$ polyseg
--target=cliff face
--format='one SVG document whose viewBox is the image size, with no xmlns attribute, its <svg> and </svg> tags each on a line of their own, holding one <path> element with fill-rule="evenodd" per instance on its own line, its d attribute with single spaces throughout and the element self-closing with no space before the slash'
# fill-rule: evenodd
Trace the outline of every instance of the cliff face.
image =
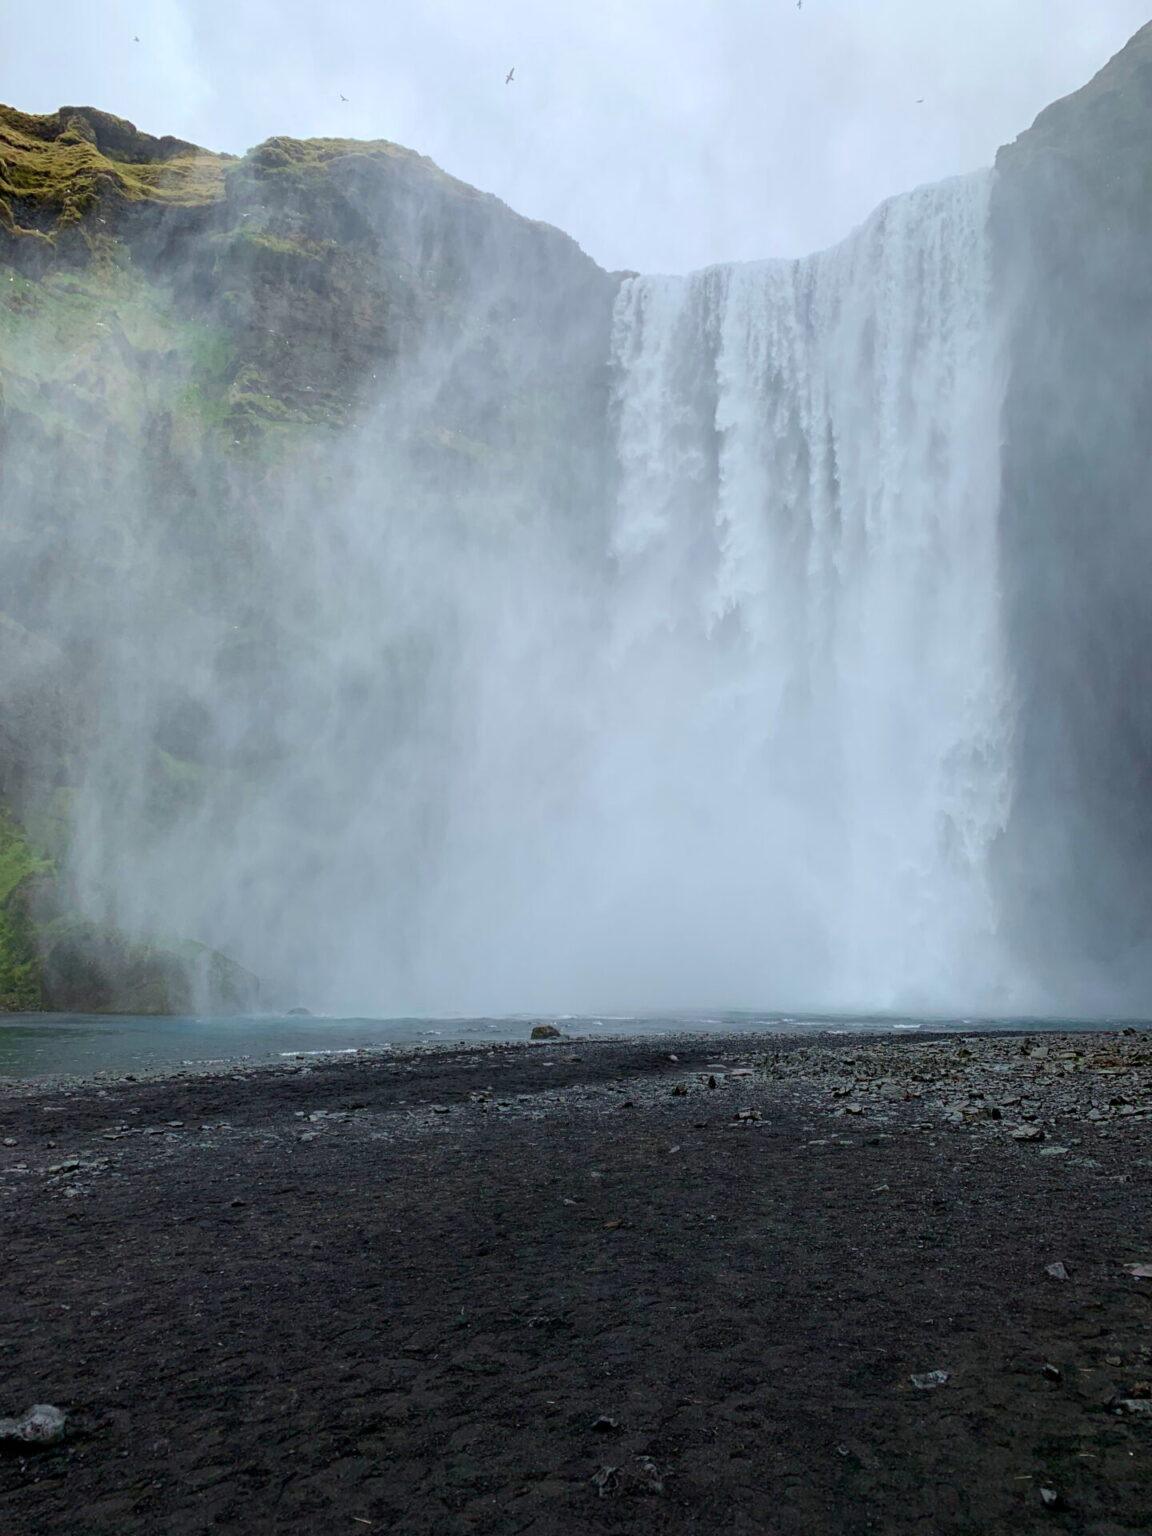
<svg viewBox="0 0 1152 1536">
<path fill-rule="evenodd" d="M 0 893 L 0 1003 L 138 1008 L 142 973 L 153 1005 L 188 1006 L 189 991 L 147 960 L 159 938 L 103 880 L 120 836 L 162 837 L 173 823 L 232 816 L 290 749 L 277 724 L 278 707 L 314 641 L 307 622 L 317 594 L 301 577 L 300 548 L 316 535 L 317 506 L 366 497 L 365 478 L 394 487 L 393 500 L 470 540 L 533 521 L 579 530 L 581 514 L 604 503 L 607 339 L 616 284 L 559 231 L 528 221 L 395 144 L 273 139 L 238 160 L 138 132 L 131 124 L 85 107 L 36 118 L 0 107 L 0 645 L 0 799 L 19 819 L 3 835 L 27 865 Z M 361 671 L 402 738 L 411 655 L 428 649 L 427 637 L 397 634 Z M 236 983 L 210 981 L 199 1005 L 235 1007 Z M 354 550 L 336 584 L 356 588 Z M 81 824 L 88 860 L 74 855 Z"/>
<path fill-rule="evenodd" d="M 1152 26 L 1144 28 L 1087 88 L 1047 109 L 1029 132 L 999 154 L 995 212 L 999 289 L 1007 322 L 1008 393 L 1004 419 L 1002 519 L 1011 653 L 1019 701 L 1015 808 L 1004 852 L 1004 872 L 1015 891 L 1015 937 L 1069 998 L 1086 979 L 1092 996 L 1112 996 L 1115 1007 L 1133 1007 L 1152 977 L 1147 915 L 1152 905 L 1152 250 Z"/>
</svg>

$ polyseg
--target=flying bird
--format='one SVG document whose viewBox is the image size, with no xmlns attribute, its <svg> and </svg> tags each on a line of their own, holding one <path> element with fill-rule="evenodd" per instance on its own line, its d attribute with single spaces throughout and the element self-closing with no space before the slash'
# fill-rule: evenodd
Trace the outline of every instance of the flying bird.
<svg viewBox="0 0 1152 1536">
<path fill-rule="evenodd" d="M 339 93 L 340 99 L 342 102 L 347 103 L 349 99 L 341 93 Z"/>
<path fill-rule="evenodd" d="M 133 39 L 134 43 L 139 43 L 140 41 L 139 37 L 135 35 Z"/>
<path fill-rule="evenodd" d="M 505 82 L 506 85 L 513 83 L 515 72 L 514 66 L 507 74 Z"/>
</svg>

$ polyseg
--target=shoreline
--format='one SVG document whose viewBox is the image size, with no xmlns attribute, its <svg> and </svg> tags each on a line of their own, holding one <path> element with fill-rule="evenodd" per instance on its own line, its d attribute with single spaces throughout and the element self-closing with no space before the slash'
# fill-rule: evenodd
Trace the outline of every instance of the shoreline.
<svg viewBox="0 0 1152 1536">
<path fill-rule="evenodd" d="M 708 1037 L 430 1048 L 146 1079 L 0 1086 L 0 1214 L 6 1234 L 3 1417 L 45 1401 L 69 1414 L 64 1442 L 27 1454 L 0 1453 L 0 1525 L 36 1536 L 184 1536 L 211 1531 L 306 1536 L 331 1525 L 426 1536 L 769 1530 L 799 1536 L 1066 1529 L 1094 1536 L 1136 1536 L 1152 1503 L 1152 1456 L 1141 1402 L 1152 1403 L 1152 1287 L 1125 1267 L 1152 1259 L 1152 1035 L 1015 1033 L 994 1036 Z"/>
<path fill-rule="evenodd" d="M 302 1027 L 300 1019 L 256 1016 L 228 1020 L 174 1019 L 170 1022 L 203 1030 L 236 1025 L 239 1033 L 251 1027 L 288 1026 L 279 1048 L 237 1049 L 219 1055 L 133 1060 L 113 1048 L 109 1054 L 122 1059 L 98 1066 L 92 1061 L 74 1070 L 63 1067 L 9 1071 L 0 1052 L 0 1092 L 146 1081 L 168 1076 L 189 1077 L 271 1072 L 320 1060 L 371 1060 L 409 1054 L 446 1054 L 570 1044 L 589 1049 L 608 1047 L 726 1048 L 743 1051 L 783 1041 L 831 1045 L 853 1041 L 920 1041 L 999 1038 L 1036 1035 L 1043 1038 L 1128 1036 L 1152 1030 L 1148 1021 L 998 1019 L 905 1021 L 896 1017 L 886 1026 L 873 1019 L 782 1018 L 779 1025 L 757 1029 L 754 1017 L 745 1029 L 693 1028 L 694 1019 L 654 1015 L 609 1022 L 638 1022 L 669 1027 L 593 1033 L 579 1027 L 590 1023 L 604 1028 L 605 1019 L 528 1016 L 503 1019 L 429 1019 L 420 1023 L 518 1026 L 523 1033 L 445 1035 L 446 1031 L 428 1029 L 423 1035 L 328 1046 L 314 1044 L 324 1029 L 371 1025 L 383 1032 L 391 1025 L 413 1023 L 407 1020 L 310 1019 L 306 1027 L 310 1044 L 290 1046 L 289 1035 Z M 34 1037 L 63 1035 L 65 1039 L 107 1036 L 119 1044 L 128 1033 L 143 1033 L 158 1021 L 149 1016 L 0 1014 L 0 1048 L 6 1031 Z M 536 1023 L 554 1024 L 563 1031 L 555 1040 L 532 1040 L 528 1033 Z"/>
</svg>

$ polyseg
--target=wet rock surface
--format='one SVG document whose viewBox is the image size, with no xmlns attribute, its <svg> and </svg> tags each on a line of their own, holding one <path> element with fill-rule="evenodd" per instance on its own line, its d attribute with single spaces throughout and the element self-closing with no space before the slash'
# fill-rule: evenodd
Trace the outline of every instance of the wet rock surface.
<svg viewBox="0 0 1152 1536">
<path fill-rule="evenodd" d="M 63 1441 L 0 1448 L 0 1529 L 34 1533 L 311 1532 L 342 1527 L 416 1533 L 759 1531 L 798 1533 L 1075 1531 L 1107 1536 L 1143 1530 L 1152 1500 L 1152 1280 L 1152 1045 L 1143 1034 L 955 1039 L 741 1037 L 385 1053 L 211 1076 L 9 1088 L 0 1097 L 0 1214 L 6 1234 L 0 1416 L 50 1402 L 68 1415 Z"/>
</svg>

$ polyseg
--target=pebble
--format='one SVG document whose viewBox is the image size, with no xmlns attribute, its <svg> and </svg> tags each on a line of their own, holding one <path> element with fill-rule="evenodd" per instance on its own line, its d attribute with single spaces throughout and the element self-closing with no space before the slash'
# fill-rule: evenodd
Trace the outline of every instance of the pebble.
<svg viewBox="0 0 1152 1536">
<path fill-rule="evenodd" d="M 67 1417 L 64 1411 L 51 1404 L 35 1404 L 20 1418 L 0 1419 L 0 1440 L 18 1441 L 30 1444 L 48 1445 L 57 1443 L 64 1438 Z"/>
<path fill-rule="evenodd" d="M 640 1482 L 642 1487 L 650 1493 L 661 1494 L 665 1491 L 665 1485 L 663 1477 L 656 1463 L 650 1456 L 639 1454 L 634 1457 L 635 1470 L 634 1475 Z"/>
<path fill-rule="evenodd" d="M 1030 1041 L 981 1037 L 918 1043 L 905 1039 L 854 1044 L 849 1051 L 816 1046 L 763 1053 L 761 1077 L 825 1082 L 835 1097 L 882 1114 L 898 1101 L 915 1102 L 960 1130 L 1011 1136 L 1023 1144 L 1045 1141 L 1045 1128 L 1070 1120 L 1105 1135 L 1112 1125 L 1140 1123 L 1152 1115 L 1152 1055 L 1148 1033 L 1131 1035 L 1103 1034 L 1090 1040 L 1053 1035 L 1039 1046 Z M 1075 1138 L 1060 1140 L 1064 1147 L 1079 1145 Z"/>
<path fill-rule="evenodd" d="M 914 1387 L 922 1391 L 933 1390 L 947 1384 L 951 1378 L 950 1373 L 943 1371 L 938 1370 L 930 1372 L 911 1375 L 909 1379 Z"/>
<path fill-rule="evenodd" d="M 1068 1281 L 1071 1277 L 1068 1270 L 1063 1262 L 1058 1261 L 1045 1266 L 1045 1273 L 1052 1279 L 1058 1281 Z"/>
</svg>

